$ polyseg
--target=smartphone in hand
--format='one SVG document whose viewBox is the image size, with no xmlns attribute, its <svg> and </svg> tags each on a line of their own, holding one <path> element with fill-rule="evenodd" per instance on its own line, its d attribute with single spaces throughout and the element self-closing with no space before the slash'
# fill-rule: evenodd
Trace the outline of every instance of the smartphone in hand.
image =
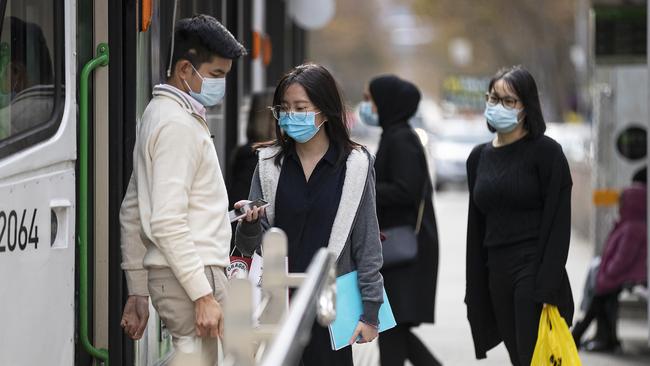
<svg viewBox="0 0 650 366">
<path fill-rule="evenodd" d="M 246 212 L 256 207 L 262 208 L 267 207 L 269 203 L 262 199 L 257 199 L 257 200 L 250 202 L 243 206 L 238 209 L 235 209 L 228 212 L 229 216 L 230 222 L 233 222 L 242 218 L 246 216 Z"/>
</svg>

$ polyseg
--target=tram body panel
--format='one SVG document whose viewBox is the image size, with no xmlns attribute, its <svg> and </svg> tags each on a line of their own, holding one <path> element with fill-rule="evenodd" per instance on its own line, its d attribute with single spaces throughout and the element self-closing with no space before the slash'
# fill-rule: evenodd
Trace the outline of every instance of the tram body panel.
<svg viewBox="0 0 650 366">
<path fill-rule="evenodd" d="M 74 365 L 75 307 L 75 221 L 76 98 L 75 33 L 76 6 L 74 1 L 53 1 L 23 0 L 7 2 L 0 44 L 8 44 L 13 63 L 22 64 L 29 81 L 8 105 L 0 109 L 0 123 L 10 127 L 0 138 L 0 228 L 0 360 L 0 365 Z M 27 32 L 21 35 L 19 27 L 12 24 L 26 25 Z M 40 114 L 44 111 L 49 115 L 47 120 Z M 8 146 L 12 149 L 8 153 L 1 149 Z M 38 135 L 44 129 L 50 132 Z M 53 73 L 48 76 L 49 67 Z"/>
<path fill-rule="evenodd" d="M 0 230 L 3 234 L 0 238 L 0 277 L 2 281 L 0 288 L 0 322 L 2 326 L 0 333 L 0 365 L 72 365 L 74 361 L 75 314 L 74 310 L 75 274 L 74 216 L 75 176 L 73 165 L 66 169 L 45 174 L 35 173 L 32 177 L 0 186 L 0 199 L 2 206 L 0 213 Z M 52 210 L 57 217 L 56 223 L 51 218 Z M 52 230 L 51 223 L 57 226 Z"/>
</svg>

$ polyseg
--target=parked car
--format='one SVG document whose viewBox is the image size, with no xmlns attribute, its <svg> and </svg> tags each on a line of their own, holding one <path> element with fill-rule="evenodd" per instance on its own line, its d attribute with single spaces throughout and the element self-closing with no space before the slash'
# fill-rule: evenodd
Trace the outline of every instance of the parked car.
<svg viewBox="0 0 650 366">
<path fill-rule="evenodd" d="M 480 119 L 474 120 L 444 120 L 437 123 L 435 128 L 432 133 L 433 154 L 436 177 L 436 189 L 440 189 L 443 185 L 451 183 L 462 183 L 466 182 L 466 161 L 474 146 L 492 140 L 495 136 L 487 128 L 484 120 Z"/>
</svg>

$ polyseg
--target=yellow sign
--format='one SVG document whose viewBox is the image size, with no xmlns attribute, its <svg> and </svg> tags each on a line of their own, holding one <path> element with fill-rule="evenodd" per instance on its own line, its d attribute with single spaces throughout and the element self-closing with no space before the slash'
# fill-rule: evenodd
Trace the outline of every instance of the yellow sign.
<svg viewBox="0 0 650 366">
<path fill-rule="evenodd" d="M 599 190 L 595 190 L 593 193 L 593 201 L 596 206 L 612 206 L 618 204 L 620 194 L 617 190 L 609 189 L 603 189 Z"/>
</svg>

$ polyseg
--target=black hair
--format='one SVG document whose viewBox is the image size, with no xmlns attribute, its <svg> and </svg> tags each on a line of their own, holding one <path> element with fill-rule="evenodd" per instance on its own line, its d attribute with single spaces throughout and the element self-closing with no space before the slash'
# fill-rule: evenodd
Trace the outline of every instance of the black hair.
<svg viewBox="0 0 650 366">
<path fill-rule="evenodd" d="M 271 87 L 262 91 L 253 93 L 251 99 L 251 103 L 248 118 L 246 133 L 248 142 L 257 143 L 270 140 L 273 138 L 273 127 L 274 119 L 271 111 L 268 107 L 272 104 L 274 91 Z"/>
<path fill-rule="evenodd" d="M 508 68 L 504 68 L 498 71 L 489 83 L 488 92 L 492 92 L 497 81 L 503 80 L 510 89 L 515 92 L 523 105 L 524 111 L 524 118 L 523 127 L 527 130 L 529 138 L 534 139 L 543 136 L 546 129 L 546 125 L 543 116 L 536 83 L 530 72 L 521 66 L 513 66 Z M 493 133 L 497 131 L 488 124 L 488 129 Z"/>
<path fill-rule="evenodd" d="M 273 105 L 281 105 L 285 93 L 290 85 L 299 84 L 304 88 L 310 100 L 319 111 L 324 114 L 327 121 L 323 126 L 329 138 L 339 149 L 339 157 L 338 164 L 349 153 L 360 145 L 351 140 L 349 130 L 346 110 L 340 90 L 334 78 L 326 68 L 316 64 L 308 63 L 296 67 L 282 77 L 276 88 L 273 99 Z M 276 123 L 276 139 L 273 144 L 281 147 L 280 151 L 275 157 L 275 164 L 279 166 L 282 158 L 286 152 L 294 146 L 294 140 L 283 135 L 279 123 Z"/>
<path fill-rule="evenodd" d="M 632 182 L 637 182 L 646 184 L 647 182 L 647 168 L 645 165 L 644 167 L 635 172 L 634 176 L 633 174 Z"/>
<path fill-rule="evenodd" d="M 218 56 L 232 60 L 248 54 L 246 50 L 224 26 L 212 16 L 201 14 L 193 17 L 179 20 L 176 25 L 175 29 L 173 51 L 171 66 L 171 70 L 173 70 L 177 62 L 182 59 L 189 60 L 196 69 L 203 63 L 210 62 L 214 56 Z"/>
</svg>

